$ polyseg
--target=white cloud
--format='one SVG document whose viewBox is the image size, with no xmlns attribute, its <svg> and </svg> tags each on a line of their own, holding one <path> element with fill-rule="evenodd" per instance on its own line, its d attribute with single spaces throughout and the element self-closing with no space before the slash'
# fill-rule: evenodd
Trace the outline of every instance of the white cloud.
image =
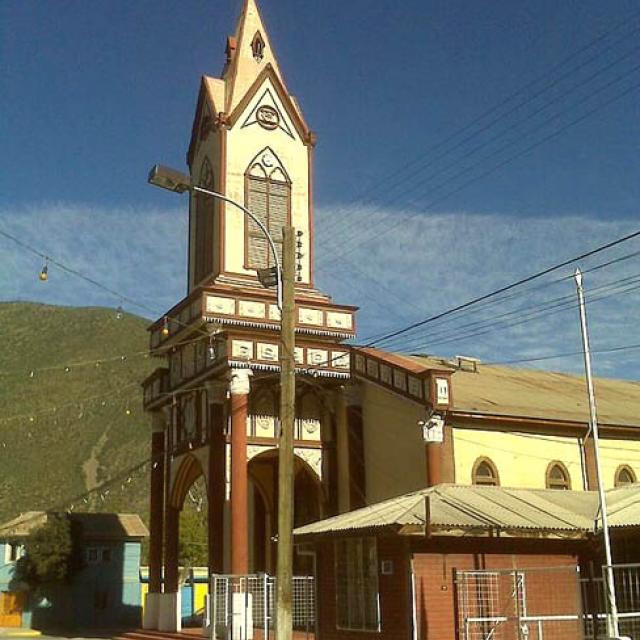
<svg viewBox="0 0 640 640">
<path fill-rule="evenodd" d="M 324 249 L 317 250 L 319 282 L 334 294 L 337 301 L 362 305 L 359 322 L 361 341 L 369 335 L 397 329 L 460 304 L 637 230 L 634 220 L 606 221 L 574 216 L 557 217 L 474 214 L 459 212 L 416 215 L 406 212 L 365 209 L 350 211 L 348 228 L 332 210 L 318 211 L 319 241 Z M 528 292 L 494 304 L 473 306 L 471 310 L 451 316 L 386 343 L 387 348 L 450 355 L 461 353 L 492 361 L 532 358 L 581 350 L 580 331 L 572 275 L 575 265 L 564 268 L 521 289 Z M 610 288 L 599 291 L 595 288 L 635 274 L 640 277 L 640 256 L 585 275 L 592 346 L 594 350 L 640 342 L 636 321 L 640 307 L 639 291 L 627 290 L 597 301 L 601 295 L 614 293 Z M 599 374 L 640 378 L 639 350 L 594 354 L 595 368 Z M 580 262 L 583 270 L 640 249 L 640 238 Z M 579 356 L 528 365 L 582 372 L 582 362 Z M 567 307 L 562 311 L 535 315 L 543 303 L 567 295 Z M 382 232 L 389 224 L 397 225 L 388 235 Z M 495 316 L 511 312 L 515 315 L 503 318 Z M 374 237 L 361 245 L 358 239 Z M 500 320 L 513 326 L 496 325 Z M 568 279 L 549 285 L 564 276 Z"/>
<path fill-rule="evenodd" d="M 137 307 L 124 303 L 125 310 L 149 317 L 158 316 L 186 294 L 186 259 L 187 221 L 184 209 L 155 210 L 132 208 L 111 209 L 76 205 L 55 204 L 51 205 L 35 205 L 18 210 L 0 211 L 0 227 L 33 247 L 147 307 Z M 0 258 L 4 267 L 0 273 L 0 289 L 4 300 L 35 300 L 49 303 L 79 306 L 94 305 L 117 307 L 120 302 L 117 298 L 51 265 L 49 282 L 43 283 L 36 278 L 42 264 L 38 257 L 23 250 L 7 239 L 0 237 Z"/>
<path fill-rule="evenodd" d="M 346 217 L 329 208 L 317 211 L 317 284 L 338 302 L 359 305 L 359 339 L 394 330 L 491 291 L 565 259 L 636 230 L 633 221 L 604 221 L 575 216 L 559 217 L 505 216 L 456 212 L 419 215 L 362 208 Z M 186 209 L 102 208 L 55 204 L 0 211 L 0 228 L 148 307 L 154 312 L 125 305 L 129 311 L 157 318 L 186 294 Z M 571 278 L 552 285 L 528 289 L 526 294 L 453 316 L 386 344 L 391 349 L 452 355 L 462 352 L 490 362 L 535 357 L 581 350 L 577 308 L 533 317 L 528 322 L 492 328 L 485 323 L 524 321 L 523 314 L 537 311 L 544 302 L 564 295 L 573 306 L 575 289 Z M 48 283 L 38 282 L 39 259 L 0 237 L 0 289 L 3 300 L 35 300 L 54 304 L 118 306 L 118 299 L 52 267 Z M 595 350 L 640 342 L 637 326 L 639 291 L 626 291 L 596 303 L 597 286 L 640 273 L 640 256 L 586 275 L 592 345 Z M 595 370 L 602 375 L 640 378 L 639 351 L 594 354 Z M 635 240 L 582 262 L 585 269 L 619 256 L 640 250 L 640 240 Z M 580 357 L 531 363 L 536 366 L 581 372 Z M 388 219 L 400 222 L 390 234 L 379 233 L 372 242 L 358 244 L 362 238 L 383 230 Z M 544 283 L 572 274 L 572 266 L 545 278 Z M 511 312 L 515 315 L 501 319 L 495 316 Z"/>
</svg>

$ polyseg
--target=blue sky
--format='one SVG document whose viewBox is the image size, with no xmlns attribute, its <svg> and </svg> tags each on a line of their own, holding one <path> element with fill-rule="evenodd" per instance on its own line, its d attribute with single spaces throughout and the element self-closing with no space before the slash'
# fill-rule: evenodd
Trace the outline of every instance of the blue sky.
<svg viewBox="0 0 640 640">
<path fill-rule="evenodd" d="M 286 79 L 318 137 L 315 196 L 319 231 L 319 284 L 340 302 L 360 304 L 361 337 L 397 328 L 632 231 L 638 226 L 639 68 L 640 13 L 635 2 L 467 1 L 321 1 L 263 0 L 260 5 Z M 162 2 L 37 2 L 6 0 L 0 6 L 0 226 L 161 313 L 185 293 L 186 201 L 146 186 L 146 171 L 155 161 L 183 168 L 200 75 L 220 73 L 226 36 L 234 30 L 241 0 Z M 464 339 L 466 325 L 574 292 L 566 280 L 444 323 L 440 330 L 388 345 L 401 349 L 451 354 L 463 352 L 493 361 L 529 358 L 574 351 L 580 347 L 574 308 Z M 38 262 L 3 239 L 0 243 L 0 298 L 116 306 L 119 302 L 58 272 L 45 286 L 33 279 Z M 636 326 L 638 294 L 630 288 L 593 305 L 591 324 L 595 346 L 602 349 L 640 342 Z M 638 350 L 598 354 L 596 369 L 603 375 L 639 377 Z M 593 288 L 640 272 L 640 259 L 631 258 L 588 275 Z M 640 249 L 637 240 L 581 265 L 585 268 Z M 541 366 L 580 371 L 579 357 L 542 362 Z"/>
</svg>

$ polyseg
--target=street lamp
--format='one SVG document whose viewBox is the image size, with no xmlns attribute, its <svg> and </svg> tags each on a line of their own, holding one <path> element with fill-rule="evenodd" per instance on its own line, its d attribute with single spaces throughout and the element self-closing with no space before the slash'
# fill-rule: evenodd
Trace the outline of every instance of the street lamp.
<svg viewBox="0 0 640 640">
<path fill-rule="evenodd" d="M 257 270 L 258 279 L 265 288 L 276 286 L 277 296 L 277 308 L 282 312 L 283 302 L 282 270 L 279 257 L 272 237 L 265 225 L 247 208 L 235 201 L 220 193 L 192 184 L 190 176 L 171 168 L 156 163 L 149 172 L 148 183 L 178 193 L 183 193 L 187 191 L 199 192 L 221 200 L 238 208 L 255 222 L 266 237 L 274 257 L 275 267 Z"/>
</svg>

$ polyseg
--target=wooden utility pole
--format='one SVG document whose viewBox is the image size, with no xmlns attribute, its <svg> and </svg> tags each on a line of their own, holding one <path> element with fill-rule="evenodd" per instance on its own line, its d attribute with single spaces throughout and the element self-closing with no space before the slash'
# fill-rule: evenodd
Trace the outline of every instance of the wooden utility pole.
<svg viewBox="0 0 640 640">
<path fill-rule="evenodd" d="M 295 364 L 294 357 L 295 335 L 295 233 L 292 227 L 288 226 L 283 229 L 283 264 L 282 268 L 283 298 L 280 359 L 281 366 L 280 433 L 279 441 L 278 516 L 277 568 L 276 575 L 276 640 L 291 640 L 292 636 L 293 522 L 294 494 L 294 461 L 293 442 L 295 411 Z"/>
</svg>

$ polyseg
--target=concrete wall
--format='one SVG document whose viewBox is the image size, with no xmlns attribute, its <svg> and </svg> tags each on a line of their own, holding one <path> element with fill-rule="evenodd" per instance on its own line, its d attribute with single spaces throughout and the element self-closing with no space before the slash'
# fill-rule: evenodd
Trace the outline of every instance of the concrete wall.
<svg viewBox="0 0 640 640">
<path fill-rule="evenodd" d="M 425 447 L 418 421 L 424 419 L 425 412 L 424 408 L 373 384 L 362 383 L 361 387 L 362 393 L 364 454 L 366 469 L 366 497 L 369 504 L 373 503 L 426 486 L 426 466 Z"/>
<path fill-rule="evenodd" d="M 546 473 L 549 463 L 555 460 L 562 462 L 568 470 L 571 480 L 571 489 L 578 490 L 584 489 L 582 475 L 582 464 L 579 444 L 576 438 L 537 435 L 473 429 L 453 428 L 454 442 L 455 470 L 456 484 L 471 484 L 474 462 L 481 457 L 489 457 L 497 467 L 501 487 L 512 487 L 546 488 Z"/>
</svg>

